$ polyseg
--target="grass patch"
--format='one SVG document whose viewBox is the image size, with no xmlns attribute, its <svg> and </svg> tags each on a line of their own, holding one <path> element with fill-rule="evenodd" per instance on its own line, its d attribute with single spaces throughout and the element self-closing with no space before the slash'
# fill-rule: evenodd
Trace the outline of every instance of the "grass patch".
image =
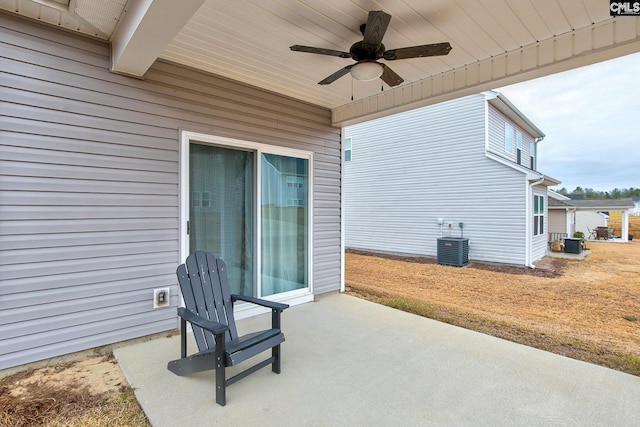
<svg viewBox="0 0 640 427">
<path fill-rule="evenodd" d="M 353 295 L 376 303 L 435 320 L 535 348 L 628 373 L 633 375 L 640 376 L 640 357 L 623 351 L 597 345 L 587 340 L 545 333 L 490 319 L 471 313 L 417 301 L 407 297 L 387 295 L 380 293 L 374 293 L 354 288 L 349 288 L 348 292 Z"/>
</svg>

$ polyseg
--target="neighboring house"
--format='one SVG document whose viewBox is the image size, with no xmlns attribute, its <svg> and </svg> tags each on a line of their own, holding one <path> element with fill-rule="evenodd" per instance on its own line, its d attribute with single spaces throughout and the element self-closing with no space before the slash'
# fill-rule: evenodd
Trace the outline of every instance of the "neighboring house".
<svg viewBox="0 0 640 427">
<path fill-rule="evenodd" d="M 634 197 L 633 199 L 634 207 L 630 210 L 630 214 L 634 216 L 640 216 L 640 197 Z"/>
<path fill-rule="evenodd" d="M 610 217 L 608 213 L 602 211 L 584 210 L 575 210 L 575 223 L 574 232 L 582 232 L 584 236 L 588 238 L 593 231 L 598 227 L 608 227 Z M 550 202 L 550 211 L 554 210 L 552 208 L 553 204 Z"/>
<path fill-rule="evenodd" d="M 571 224 L 573 223 L 573 216 L 570 218 L 566 215 L 564 210 L 555 209 L 557 210 L 548 209 L 548 231 L 550 235 L 550 240 L 555 240 L 556 234 L 561 235 L 569 235 L 566 230 L 572 230 Z M 548 188 L 548 206 L 566 206 L 568 209 L 568 205 L 564 204 L 566 201 L 570 200 L 570 198 Z"/>
<path fill-rule="evenodd" d="M 633 208 L 633 202 L 632 198 L 614 199 L 572 199 L 553 191 L 549 190 L 549 233 L 553 235 L 563 235 L 572 236 L 574 232 L 582 232 L 586 238 L 590 237 L 593 230 L 597 227 L 608 227 L 609 211 L 621 212 L 621 229 L 620 236 L 622 241 L 628 241 L 629 219 L 629 210 Z"/>
<path fill-rule="evenodd" d="M 442 236 L 469 237 L 469 256 L 471 260 L 531 266 L 547 252 L 547 188 L 560 182 L 537 171 L 537 145 L 545 135 L 500 93 L 485 92 L 346 128 L 344 132 L 346 154 L 344 191 L 345 219 L 345 243 L 348 248 L 429 256 L 437 256 L 437 238 Z"/>
<path fill-rule="evenodd" d="M 180 303 L 175 272 L 188 253 L 198 249 L 209 250 L 226 260 L 234 291 L 294 304 L 312 300 L 314 295 L 341 289 L 341 129 L 332 126 L 330 110 L 174 64 L 157 60 L 142 80 L 109 72 L 110 44 L 1 13 L 0 21 L 2 61 L 0 93 L 3 103 L 0 126 L 0 369 L 177 328 L 176 306 Z M 153 290 L 159 288 L 170 288 L 170 307 L 153 309 Z"/>
</svg>

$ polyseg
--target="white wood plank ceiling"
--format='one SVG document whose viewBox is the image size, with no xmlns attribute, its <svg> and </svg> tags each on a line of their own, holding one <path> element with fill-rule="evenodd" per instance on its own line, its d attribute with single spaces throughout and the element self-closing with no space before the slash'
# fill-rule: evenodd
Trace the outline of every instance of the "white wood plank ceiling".
<svg viewBox="0 0 640 427">
<path fill-rule="evenodd" d="M 334 123 L 341 126 L 557 72 L 640 51 L 640 17 L 611 17 L 607 0 L 257 0 L 127 0 L 70 0 L 69 7 L 51 7 L 45 3 L 61 3 L 55 0 L 0 0 L 1 9 L 111 41 L 114 47 L 135 58 L 144 50 L 157 52 L 158 58 L 186 65 L 332 109 Z M 401 85 L 391 88 L 377 80 L 369 82 L 354 81 L 349 74 L 328 85 L 317 85 L 318 81 L 354 61 L 350 59 L 290 51 L 289 46 L 297 44 L 347 51 L 352 44 L 362 39 L 359 29 L 370 10 L 383 10 L 393 16 L 383 41 L 387 49 L 448 41 L 454 48 L 447 56 L 388 61 L 382 60 L 405 80 Z M 121 72 L 142 76 L 150 63 L 130 67 L 123 59 Z M 157 30 L 165 30 L 164 41 L 158 41 Z"/>
</svg>

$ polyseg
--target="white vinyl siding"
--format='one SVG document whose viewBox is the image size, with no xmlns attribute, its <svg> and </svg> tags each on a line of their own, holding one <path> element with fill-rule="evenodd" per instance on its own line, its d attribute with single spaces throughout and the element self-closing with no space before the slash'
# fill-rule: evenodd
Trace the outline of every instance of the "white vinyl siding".
<svg viewBox="0 0 640 427">
<path fill-rule="evenodd" d="M 484 95 L 478 94 L 374 121 L 344 128 L 345 136 L 357 141 L 357 155 L 345 167 L 345 243 L 347 247 L 379 251 L 435 256 L 441 231 L 436 219 L 454 223 L 451 231 L 445 224 L 444 235 L 460 236 L 459 221 L 464 223 L 464 236 L 470 239 L 470 255 L 471 260 L 523 264 L 525 258 L 526 206 L 526 180 L 524 174 L 485 156 L 486 123 L 487 105 Z M 504 144 L 504 123 L 498 137 L 489 135 L 489 144 Z"/>
<path fill-rule="evenodd" d="M 488 107 L 488 130 L 489 138 L 488 151 L 504 158 L 517 164 L 518 149 L 521 149 L 521 165 L 532 170 L 531 163 L 532 149 L 534 149 L 535 142 L 533 137 L 512 122 L 493 106 L 489 104 Z"/>
<path fill-rule="evenodd" d="M 340 236 L 341 130 L 330 126 L 331 111 L 159 60 L 140 81 L 109 72 L 109 45 L 0 14 L 1 48 L 0 205 L 0 369 L 175 328 L 178 299 L 175 270 L 179 262 L 179 133 L 181 129 L 314 152 L 313 271 L 315 294 L 339 289 L 341 270 Z M 171 287 L 171 309 L 152 310 L 152 289 L 159 287 Z M 206 205 L 204 194 L 197 202 Z"/>
</svg>

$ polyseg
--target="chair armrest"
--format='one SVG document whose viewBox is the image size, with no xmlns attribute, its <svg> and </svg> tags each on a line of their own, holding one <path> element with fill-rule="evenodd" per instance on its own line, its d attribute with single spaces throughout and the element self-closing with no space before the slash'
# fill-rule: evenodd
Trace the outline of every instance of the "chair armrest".
<svg viewBox="0 0 640 427">
<path fill-rule="evenodd" d="M 206 319 L 187 309 L 181 306 L 178 310 L 178 315 L 186 321 L 196 325 L 216 335 L 226 332 L 229 328 L 227 325 L 217 322 Z"/>
<path fill-rule="evenodd" d="M 266 307 L 280 312 L 289 307 L 290 305 L 257 298 L 235 294 L 232 294 L 231 297 L 234 302 L 238 300 L 247 302 Z"/>
</svg>

